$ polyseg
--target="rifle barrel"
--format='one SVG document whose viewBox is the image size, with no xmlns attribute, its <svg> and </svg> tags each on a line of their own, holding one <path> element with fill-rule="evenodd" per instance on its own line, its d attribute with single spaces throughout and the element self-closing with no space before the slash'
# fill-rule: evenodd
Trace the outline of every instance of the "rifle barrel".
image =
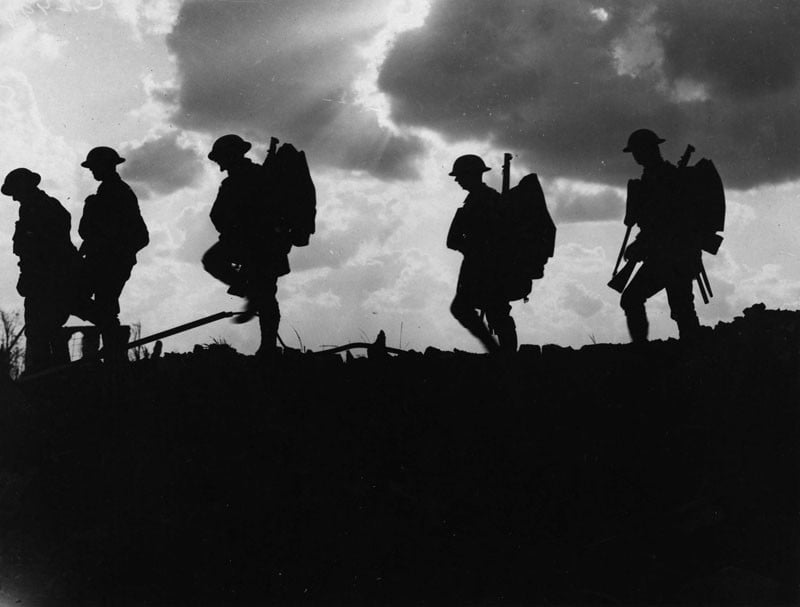
<svg viewBox="0 0 800 607">
<path fill-rule="evenodd" d="M 502 171 L 502 193 L 508 192 L 510 188 L 510 165 L 512 157 L 512 153 L 504 153 L 504 161 Z"/>
<path fill-rule="evenodd" d="M 706 292 L 703 282 L 702 275 L 698 274 L 696 278 L 702 299 L 705 304 L 709 304 L 709 299 Z"/>
<path fill-rule="evenodd" d="M 705 287 L 709 298 L 713 297 L 713 293 L 711 287 L 705 268 L 701 260 L 700 266 L 699 277 Z"/>
</svg>

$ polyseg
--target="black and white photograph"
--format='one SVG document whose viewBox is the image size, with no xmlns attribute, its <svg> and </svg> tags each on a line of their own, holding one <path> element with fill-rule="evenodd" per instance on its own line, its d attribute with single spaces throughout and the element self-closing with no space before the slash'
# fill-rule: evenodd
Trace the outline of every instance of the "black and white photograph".
<svg viewBox="0 0 800 607">
<path fill-rule="evenodd" d="M 0 0 L 0 607 L 396 606 L 799 605 L 800 588 L 800 2 L 785 0 Z"/>
</svg>

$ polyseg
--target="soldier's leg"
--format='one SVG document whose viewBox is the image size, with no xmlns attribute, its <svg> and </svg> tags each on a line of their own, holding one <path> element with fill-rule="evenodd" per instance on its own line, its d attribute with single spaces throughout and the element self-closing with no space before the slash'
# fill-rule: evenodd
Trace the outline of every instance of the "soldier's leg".
<svg viewBox="0 0 800 607">
<path fill-rule="evenodd" d="M 483 322 L 473 304 L 462 294 L 457 292 L 450 308 L 451 312 L 458 322 L 463 326 L 475 337 L 481 341 L 481 342 L 488 351 L 493 352 L 498 350 L 498 346 L 492 337 L 490 331 Z"/>
<path fill-rule="evenodd" d="M 127 342 L 127 335 L 120 328 L 119 314 L 120 310 L 119 299 L 124 286 L 130 276 L 132 264 L 116 264 L 104 268 L 102 277 L 97 283 L 95 289 L 95 304 L 97 319 L 96 325 L 100 328 L 103 343 L 103 347 L 108 359 L 124 359 Z"/>
<path fill-rule="evenodd" d="M 685 275 L 675 275 L 669 282 L 666 288 L 671 312 L 671 318 L 677 322 L 680 339 L 691 338 L 699 332 L 700 326 L 694 305 L 693 278 Z"/>
<path fill-rule="evenodd" d="M 280 320 L 280 314 L 279 305 L 276 297 L 277 287 L 277 277 L 273 277 L 258 290 L 257 301 L 261 339 L 261 343 L 256 355 L 268 355 L 273 354 L 276 346 L 277 337 Z"/>
<path fill-rule="evenodd" d="M 102 271 L 92 259 L 80 259 L 74 271 L 74 281 L 68 299 L 70 303 L 70 313 L 86 321 L 97 324 L 97 316 L 95 304 L 93 298 L 95 286 L 98 276 Z"/>
<path fill-rule="evenodd" d="M 649 326 L 645 308 L 645 301 L 660 291 L 665 285 L 661 272 L 658 267 L 645 262 L 625 289 L 620 300 L 620 304 L 625 313 L 630 336 L 633 343 L 639 343 L 646 342 L 648 338 Z"/>
<path fill-rule="evenodd" d="M 510 316 L 511 307 L 508 302 L 502 301 L 493 304 L 486 308 L 486 315 L 489 326 L 497 336 L 501 350 L 507 352 L 516 352 L 518 344 L 516 329 L 514 319 Z"/>
<path fill-rule="evenodd" d="M 241 275 L 234 267 L 234 260 L 229 246 L 222 242 L 217 242 L 208 249 L 202 258 L 202 264 L 205 270 L 212 276 L 218 280 L 231 287 L 228 292 L 234 295 L 243 296 L 244 292 Z"/>
<path fill-rule="evenodd" d="M 119 326 L 118 316 L 120 311 L 119 298 L 125 284 L 130 276 L 132 265 L 128 264 L 120 264 L 103 268 L 102 275 L 98 276 L 98 280 L 95 286 L 95 306 L 98 319 L 97 326 Z"/>
<path fill-rule="evenodd" d="M 48 299 L 49 306 L 48 315 L 48 326 L 47 330 L 48 338 L 48 348 L 52 364 L 67 364 L 70 360 L 68 342 L 61 330 L 69 317 L 69 313 L 63 304 L 58 301 L 57 295 L 54 295 Z"/>
<path fill-rule="evenodd" d="M 27 296 L 24 303 L 25 335 L 25 373 L 37 372 L 46 366 L 48 358 L 48 344 L 46 330 L 43 326 L 41 310 L 43 302 L 35 296 Z"/>
</svg>

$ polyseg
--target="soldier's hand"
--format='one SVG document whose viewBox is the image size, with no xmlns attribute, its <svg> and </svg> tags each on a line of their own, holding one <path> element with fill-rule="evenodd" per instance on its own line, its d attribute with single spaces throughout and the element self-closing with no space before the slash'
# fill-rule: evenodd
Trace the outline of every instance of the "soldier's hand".
<svg viewBox="0 0 800 607">
<path fill-rule="evenodd" d="M 631 261 L 640 261 L 643 259 L 644 255 L 642 244 L 638 242 L 632 242 L 626 249 L 624 256 L 626 260 Z"/>
</svg>

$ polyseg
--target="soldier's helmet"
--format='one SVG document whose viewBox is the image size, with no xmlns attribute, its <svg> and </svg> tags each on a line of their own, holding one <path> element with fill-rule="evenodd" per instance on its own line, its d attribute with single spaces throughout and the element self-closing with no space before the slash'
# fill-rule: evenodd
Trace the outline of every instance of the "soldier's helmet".
<svg viewBox="0 0 800 607">
<path fill-rule="evenodd" d="M 623 152 L 627 153 L 658 145 L 666 141 L 662 138 L 660 138 L 654 131 L 647 129 L 639 129 L 630 134 L 627 145 L 623 150 Z"/>
<path fill-rule="evenodd" d="M 243 156 L 251 147 L 251 143 L 244 140 L 239 136 L 235 134 L 228 134 L 218 138 L 214 143 L 208 157 L 211 161 L 217 161 L 223 158 L 233 158 Z"/>
<path fill-rule="evenodd" d="M 85 160 L 80 166 L 87 168 L 106 166 L 115 166 L 126 161 L 112 148 L 104 146 L 96 147 L 89 151 Z"/>
<path fill-rule="evenodd" d="M 41 181 L 40 175 L 26 168 L 18 168 L 9 172 L 6 177 L 0 190 L 1 193 L 8 196 L 13 196 L 14 193 L 38 186 Z"/>
<path fill-rule="evenodd" d="M 460 174 L 481 173 L 492 170 L 486 166 L 482 158 L 476 155 L 469 154 L 467 155 L 463 155 L 457 158 L 449 175 L 452 176 L 456 176 Z"/>
</svg>

